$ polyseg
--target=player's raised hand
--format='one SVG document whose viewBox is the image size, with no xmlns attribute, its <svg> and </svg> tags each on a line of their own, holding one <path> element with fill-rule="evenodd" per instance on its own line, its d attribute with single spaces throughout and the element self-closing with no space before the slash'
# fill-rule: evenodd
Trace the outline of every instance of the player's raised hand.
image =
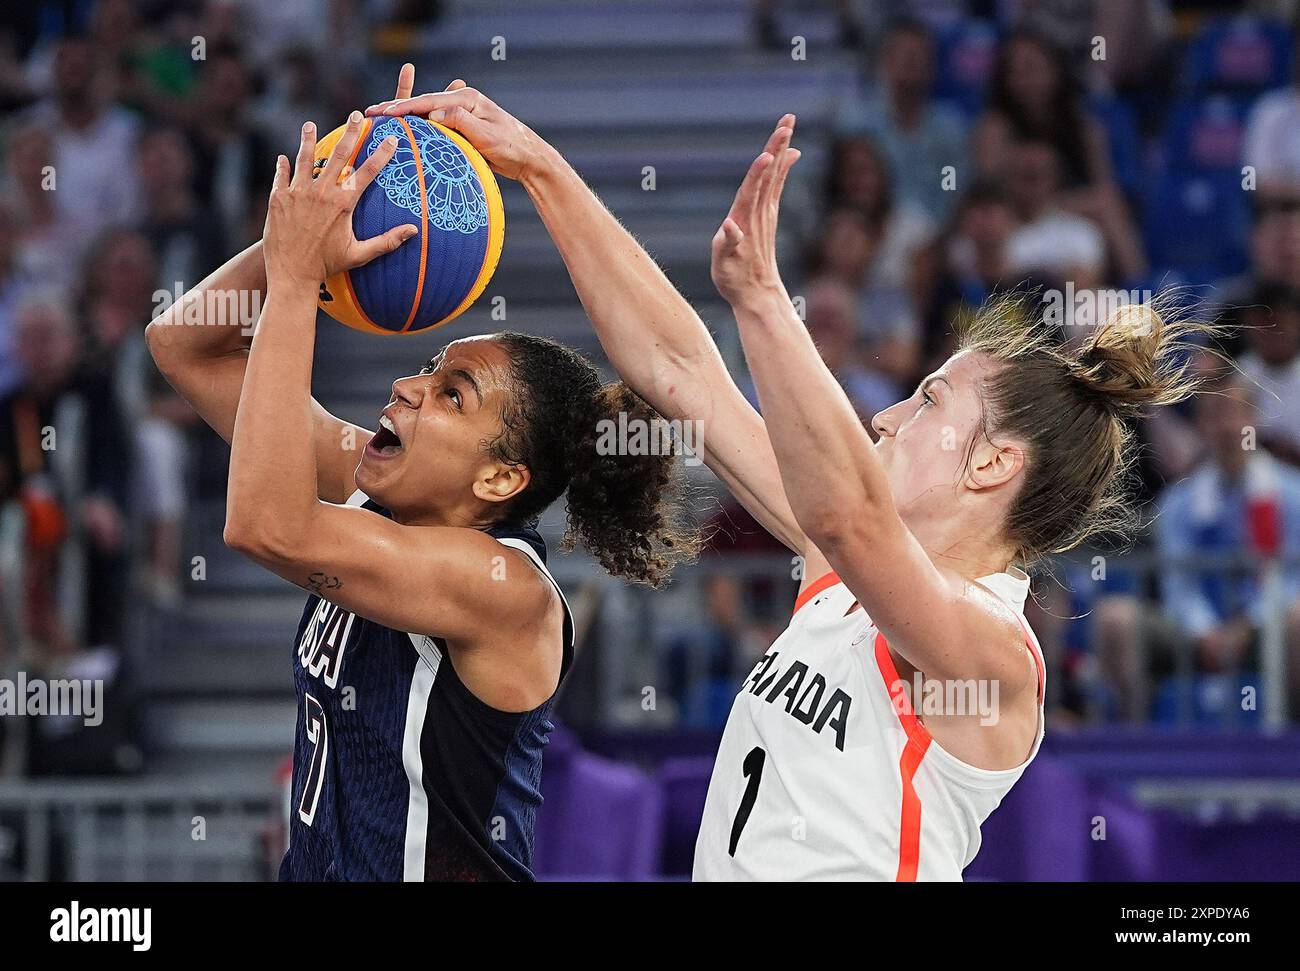
<svg viewBox="0 0 1300 971">
<path fill-rule="evenodd" d="M 739 189 L 728 214 L 713 239 L 711 272 L 712 278 L 721 295 L 732 305 L 782 288 L 776 257 L 776 233 L 781 195 L 789 171 L 800 156 L 800 152 L 790 147 L 796 116 L 788 114 L 781 119 L 762 152 L 751 165 Z"/>
<path fill-rule="evenodd" d="M 536 133 L 477 90 L 467 86 L 463 80 L 457 79 L 452 82 L 445 91 L 398 99 L 373 105 L 366 109 L 366 114 L 372 116 L 389 116 L 418 115 L 461 132 L 485 158 L 497 174 L 520 181 L 542 157 L 546 144 Z"/>
<path fill-rule="evenodd" d="M 270 197 L 264 236 L 264 253 L 269 283 L 279 279 L 316 285 L 334 272 L 358 266 L 392 250 L 419 231 L 411 224 L 394 227 L 378 237 L 359 241 L 353 231 L 351 215 L 361 194 L 392 156 L 396 147 L 396 137 L 385 139 L 355 172 L 347 163 L 359 139 L 363 119 L 360 112 L 353 112 L 342 137 L 336 144 L 319 176 L 315 176 L 316 125 L 308 121 L 303 127 L 300 148 L 291 174 L 288 158 L 280 155 Z"/>
</svg>

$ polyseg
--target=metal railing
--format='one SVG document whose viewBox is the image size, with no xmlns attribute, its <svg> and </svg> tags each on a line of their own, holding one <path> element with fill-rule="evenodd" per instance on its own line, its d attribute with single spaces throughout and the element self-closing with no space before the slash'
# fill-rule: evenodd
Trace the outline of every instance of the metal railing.
<svg viewBox="0 0 1300 971">
<path fill-rule="evenodd" d="M 1210 572 L 1223 576 L 1255 576 L 1259 582 L 1264 622 L 1260 625 L 1257 676 L 1259 721 L 1264 730 L 1277 731 L 1291 722 L 1287 699 L 1289 652 L 1285 619 L 1288 603 L 1283 574 L 1300 569 L 1300 556 L 1266 559 L 1247 552 L 1226 555 L 1200 554 L 1175 559 L 1147 550 L 1137 550 L 1121 554 L 1105 553 L 1103 570 L 1111 577 L 1128 574 L 1132 593 L 1116 593 L 1099 584 L 1096 589 L 1068 589 L 1071 577 L 1091 577 L 1102 554 L 1081 551 L 1053 558 L 1042 566 L 1049 579 L 1035 584 L 1035 591 L 1055 585 L 1066 595 L 1076 595 L 1091 607 L 1104 597 L 1131 597 L 1139 601 L 1142 610 L 1177 631 L 1177 619 L 1167 616 L 1159 600 L 1146 594 L 1174 571 L 1193 573 Z M 746 581 L 767 580 L 778 590 L 794 588 L 797 562 L 784 554 L 713 555 L 678 573 L 674 581 L 677 599 L 669 603 L 661 593 L 639 589 L 628 590 L 620 607 L 622 630 L 634 617 L 636 636 L 608 639 L 601 645 L 607 677 L 601 707 L 604 714 L 622 713 L 620 728 L 637 726 L 634 701 L 658 676 L 658 668 L 672 631 L 683 627 L 682 600 L 688 601 L 693 618 L 704 618 L 703 583 L 709 575 L 726 574 Z M 1194 719 L 1190 699 L 1198 675 L 1194 643 L 1181 632 L 1173 639 L 1173 677 L 1176 688 L 1177 725 L 1186 725 Z M 1038 630 L 1049 665 L 1049 689 L 1061 654 L 1060 645 L 1049 643 L 1048 631 Z M 1106 679 L 1094 663 L 1087 664 L 1081 678 L 1088 693 L 1106 687 Z M 1082 614 L 1052 614 L 1065 627 L 1086 621 L 1090 612 L 1087 606 Z M 1228 709 L 1222 727 L 1234 727 L 1238 719 Z M 1095 657 L 1098 647 L 1095 630 L 1086 654 Z M 1245 672 L 1224 670 L 1225 685 Z M 1134 633 L 1139 640 L 1151 636 L 1145 625 Z M 1098 708 L 1090 703 L 1089 717 L 1101 717 Z"/>
<path fill-rule="evenodd" d="M 0 879 L 98 881 L 245 881 L 271 878 L 283 790 L 269 783 L 259 786 L 216 785 L 188 780 L 134 780 L 88 781 L 66 779 L 0 782 Z"/>
</svg>

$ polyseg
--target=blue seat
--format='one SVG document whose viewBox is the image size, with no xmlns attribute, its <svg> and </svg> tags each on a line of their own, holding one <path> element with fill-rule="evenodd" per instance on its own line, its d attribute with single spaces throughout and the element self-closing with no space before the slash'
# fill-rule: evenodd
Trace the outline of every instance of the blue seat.
<svg viewBox="0 0 1300 971">
<path fill-rule="evenodd" d="M 935 96 L 951 103 L 969 116 L 977 114 L 983 108 L 987 86 L 994 69 L 999 38 L 996 26 L 987 20 L 969 19 L 936 30 L 936 61 Z"/>
<path fill-rule="evenodd" d="M 1257 700 L 1260 692 L 1259 677 L 1253 674 L 1225 675 L 1197 674 L 1187 684 L 1177 678 L 1166 678 L 1157 689 L 1154 705 L 1154 721 L 1158 724 L 1178 724 L 1181 710 L 1187 710 L 1194 726 L 1221 728 L 1232 725 L 1245 726 L 1257 726 L 1261 720 L 1258 702 L 1252 710 L 1243 710 L 1241 705 L 1244 689 L 1251 688 Z"/>
<path fill-rule="evenodd" d="M 1168 172 L 1156 178 L 1147 189 L 1143 222 L 1145 240 L 1154 276 L 1168 284 L 1207 284 L 1246 268 L 1250 215 L 1248 195 L 1242 188 L 1240 175 L 1233 171 L 1220 172 Z"/>
<path fill-rule="evenodd" d="M 1117 182 L 1127 195 L 1134 196 L 1140 191 L 1143 172 L 1142 165 L 1142 146 L 1135 112 L 1127 102 L 1115 96 L 1092 95 L 1089 99 L 1089 108 L 1104 128 L 1108 138 L 1111 164 Z"/>
<path fill-rule="evenodd" d="M 1277 21 L 1251 16 L 1237 16 L 1212 20 L 1190 46 L 1186 54 L 1185 73 L 1188 86 L 1199 91 L 1235 91 L 1256 93 L 1287 84 L 1291 75 L 1292 53 L 1292 37 L 1285 25 Z"/>
<path fill-rule="evenodd" d="M 1181 99 L 1172 109 L 1162 145 L 1162 164 L 1169 171 L 1208 172 L 1239 171 L 1246 122 L 1252 101 L 1246 97 L 1216 94 Z"/>
</svg>

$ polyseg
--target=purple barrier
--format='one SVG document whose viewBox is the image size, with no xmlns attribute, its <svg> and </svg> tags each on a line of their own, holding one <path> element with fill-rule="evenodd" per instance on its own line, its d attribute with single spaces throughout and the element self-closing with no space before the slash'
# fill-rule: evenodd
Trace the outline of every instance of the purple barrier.
<svg viewBox="0 0 1300 971">
<path fill-rule="evenodd" d="M 1296 739 L 1136 732 L 1055 737 L 1051 752 L 1046 748 L 984 825 L 982 848 L 966 871 L 965 879 L 1011 881 L 1300 880 L 1300 820 L 1285 819 L 1203 824 L 1167 811 L 1146 809 L 1131 801 L 1118 785 L 1131 778 L 1247 774 L 1286 776 L 1291 770 Z M 579 750 L 571 737 L 563 734 L 547 754 L 542 783 L 547 802 L 539 816 L 537 871 L 549 875 L 584 875 L 616 879 L 688 876 L 712 764 L 712 753 L 674 757 L 668 736 L 645 739 L 640 747 L 630 735 L 605 736 L 602 747 L 661 766 L 655 778 L 615 761 Z"/>
<path fill-rule="evenodd" d="M 1087 879 L 1098 881 L 1142 881 L 1172 879 L 1162 865 L 1170 858 L 1165 845 L 1171 838 L 1173 828 L 1180 824 L 1179 820 L 1141 808 L 1120 795 L 1102 789 L 1095 792 L 1091 802 L 1092 822 L 1086 836 L 1091 854 L 1091 866 Z"/>
<path fill-rule="evenodd" d="M 663 791 L 665 816 L 662 873 L 667 876 L 689 876 L 692 869 L 694 850 L 713 764 L 713 757 L 696 757 L 665 760 L 660 770 L 659 781 Z"/>
<path fill-rule="evenodd" d="M 663 813 L 661 789 L 656 781 L 637 769 L 581 750 L 567 733 L 557 729 L 545 754 L 541 785 L 544 802 L 538 813 L 533 864 L 539 879 L 586 879 L 639 880 L 654 879 L 661 864 Z"/>
<path fill-rule="evenodd" d="M 1175 819 L 1161 848 L 1161 879 L 1184 881 L 1300 881 L 1300 821 L 1284 819 L 1203 824 L 1199 825 Z"/>
<path fill-rule="evenodd" d="M 1059 761 L 1040 754 L 1005 799 L 984 824 L 981 850 L 965 872 L 966 879 L 1016 881 L 1080 881 L 1088 878 L 1089 856 L 1089 794 L 1083 778 Z"/>
</svg>

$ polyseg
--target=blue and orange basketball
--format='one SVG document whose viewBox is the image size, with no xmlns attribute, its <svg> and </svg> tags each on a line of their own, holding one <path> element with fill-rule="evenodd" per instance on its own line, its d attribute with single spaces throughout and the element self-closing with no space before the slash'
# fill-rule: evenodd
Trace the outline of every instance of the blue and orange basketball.
<svg viewBox="0 0 1300 971">
<path fill-rule="evenodd" d="M 357 268 L 330 276 L 322 285 L 318 306 L 336 320 L 364 332 L 386 334 L 423 332 L 443 325 L 465 311 L 483 291 L 497 267 L 504 237 L 504 213 L 498 186 L 486 161 L 458 132 L 412 115 L 398 118 L 365 118 L 352 164 L 357 169 L 390 134 L 398 137 L 396 153 L 362 195 L 352 216 L 357 239 L 368 239 L 403 224 L 415 224 L 420 231 L 394 251 Z M 346 128 L 342 125 L 318 141 L 316 167 L 320 171 Z"/>
</svg>

